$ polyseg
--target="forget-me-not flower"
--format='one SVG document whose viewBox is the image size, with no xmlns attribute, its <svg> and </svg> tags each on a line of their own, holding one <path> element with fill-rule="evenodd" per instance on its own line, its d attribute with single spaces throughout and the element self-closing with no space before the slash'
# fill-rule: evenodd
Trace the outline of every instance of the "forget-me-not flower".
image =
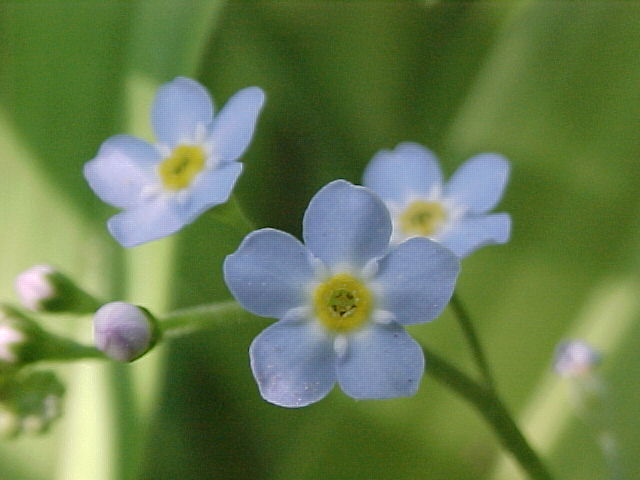
<svg viewBox="0 0 640 480">
<path fill-rule="evenodd" d="M 196 81 L 180 76 L 159 88 L 152 107 L 151 120 L 157 142 L 153 145 L 139 138 L 126 135 L 117 135 L 105 140 L 96 157 L 84 166 L 84 175 L 94 191 L 104 202 L 125 210 L 109 219 L 107 227 L 116 240 L 126 248 L 171 235 L 193 221 L 202 213 L 213 206 L 226 202 L 242 169 L 242 164 L 236 161 L 247 147 L 252 137 L 258 115 L 264 102 L 264 92 L 258 87 L 246 88 L 236 93 L 215 117 L 211 98 L 205 88 Z"/>
<path fill-rule="evenodd" d="M 392 243 L 398 243 L 415 236 L 428 237 L 445 245 L 461 258 L 486 245 L 506 243 L 509 239 L 511 224 L 510 216 L 506 213 L 488 214 L 501 198 L 509 176 L 509 163 L 502 155 L 488 153 L 476 155 L 463 164 L 445 185 L 437 159 L 429 150 L 418 144 L 406 142 L 400 144 L 393 150 L 382 150 L 375 155 L 365 170 L 363 184 L 378 194 L 388 207 L 394 224 Z"/>
<path fill-rule="evenodd" d="M 287 407 L 301 407 L 323 399 L 337 382 L 346 394 L 357 399 L 381 399 L 413 395 L 417 391 L 424 369 L 423 349 L 405 332 L 403 326 L 430 321 L 439 315 L 451 297 L 459 269 L 459 259 L 446 248 L 426 238 L 415 238 L 396 246 L 389 247 L 392 225 L 388 211 L 379 197 L 366 188 L 354 186 L 343 180 L 336 180 L 323 187 L 311 201 L 304 216 L 303 227 L 304 244 L 285 232 L 267 228 L 250 233 L 235 252 L 227 257 L 224 264 L 225 281 L 234 296 L 243 307 L 257 315 L 280 319 L 256 336 L 250 348 L 251 367 L 262 395 L 268 402 Z"/>
</svg>

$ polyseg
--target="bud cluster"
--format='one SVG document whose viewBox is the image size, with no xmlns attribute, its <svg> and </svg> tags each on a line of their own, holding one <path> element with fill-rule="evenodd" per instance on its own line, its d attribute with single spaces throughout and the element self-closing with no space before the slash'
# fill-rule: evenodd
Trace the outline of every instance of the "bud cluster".
<svg viewBox="0 0 640 480">
<path fill-rule="evenodd" d="M 136 360 L 152 349 L 159 339 L 161 331 L 157 321 L 149 311 L 142 307 L 118 301 L 102 305 L 78 286 L 65 275 L 48 265 L 37 265 L 19 274 L 15 282 L 16 291 L 24 308 L 36 312 L 49 312 L 75 314 L 95 313 L 93 317 L 94 346 L 83 345 L 69 338 L 55 334 L 42 327 L 40 322 L 13 306 L 0 303 L 0 436 L 15 437 L 23 433 L 43 433 L 61 414 L 61 404 L 65 389 L 53 372 L 35 370 L 29 365 L 45 361 L 66 361 L 92 358 L 97 359 L 109 358 L 121 362 L 130 362 Z"/>
</svg>

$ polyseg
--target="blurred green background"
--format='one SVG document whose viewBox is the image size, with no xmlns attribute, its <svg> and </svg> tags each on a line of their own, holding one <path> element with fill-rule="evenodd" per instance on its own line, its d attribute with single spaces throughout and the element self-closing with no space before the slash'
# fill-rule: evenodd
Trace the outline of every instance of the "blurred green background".
<svg viewBox="0 0 640 480">
<path fill-rule="evenodd" d="M 475 152 L 498 151 L 512 160 L 512 178 L 498 210 L 513 215 L 513 235 L 509 245 L 484 248 L 464 261 L 458 289 L 473 315 L 505 400 L 559 479 L 607 479 L 601 455 L 587 425 L 574 414 L 565 384 L 550 375 L 550 360 L 557 341 L 578 336 L 604 350 L 602 374 L 608 383 L 620 453 L 628 479 L 640 470 L 637 399 L 640 393 L 640 96 L 640 4 L 633 2 L 203 2 L 194 1 L 78 2 L 0 2 L 0 300 L 14 301 L 13 276 L 35 263 L 53 263 L 106 299 L 127 299 L 162 313 L 174 308 L 230 298 L 221 277 L 221 260 L 236 248 L 245 232 L 226 225 L 213 210 L 173 237 L 125 251 L 106 233 L 105 220 L 116 211 L 98 201 L 83 180 L 81 169 L 107 137 L 124 132 L 151 139 L 148 114 L 156 87 L 178 75 L 192 76 L 208 86 L 219 106 L 240 87 L 259 85 L 268 98 L 235 193 L 256 226 L 273 226 L 299 235 L 303 211 L 312 195 L 327 182 L 338 177 L 359 183 L 364 166 L 376 151 L 408 140 L 423 143 L 438 153 L 447 174 Z M 415 398 L 356 402 L 336 390 L 320 403 L 300 410 L 286 410 L 261 401 L 249 369 L 247 347 L 268 321 L 254 318 L 176 341 L 128 367 L 83 362 L 55 368 L 67 379 L 66 414 L 47 436 L 0 442 L 0 476 L 3 480 L 230 479 L 524 479 L 506 462 L 493 435 L 474 410 L 426 375 Z M 453 316 L 448 310 L 434 323 L 411 327 L 410 332 L 465 370 L 474 372 L 470 356 Z M 89 319 L 44 318 L 47 327 L 88 339 Z"/>
</svg>

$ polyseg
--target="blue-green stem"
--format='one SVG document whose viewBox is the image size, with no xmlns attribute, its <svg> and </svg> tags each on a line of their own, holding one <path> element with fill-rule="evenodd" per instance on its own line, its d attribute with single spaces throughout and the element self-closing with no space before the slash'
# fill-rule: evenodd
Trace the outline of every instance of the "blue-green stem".
<svg viewBox="0 0 640 480">
<path fill-rule="evenodd" d="M 455 291 L 450 301 L 450 306 L 456 316 L 470 348 L 475 361 L 485 383 L 490 390 L 495 390 L 495 383 L 483 350 L 469 314 L 463 303 Z"/>
<path fill-rule="evenodd" d="M 451 389 L 473 405 L 493 429 L 505 449 L 509 451 L 532 480 L 553 480 L 552 475 L 521 432 L 505 406 L 493 390 L 478 383 L 423 345 L 423 350 L 427 359 L 427 373 Z"/>
<path fill-rule="evenodd" d="M 524 437 L 506 408 L 493 389 L 477 382 L 427 348 L 423 346 L 428 365 L 427 373 L 450 388 L 472 404 L 491 426 L 505 448 L 512 453 L 514 457 L 533 480 L 553 480 L 551 474 Z M 203 305 L 173 312 L 159 319 L 165 339 L 220 325 L 227 325 L 229 321 L 244 321 L 251 318 L 236 301 L 228 301 L 215 304 Z"/>
<path fill-rule="evenodd" d="M 230 321 L 244 320 L 250 316 L 237 302 L 231 300 L 223 302 L 198 306 L 175 311 L 159 318 L 159 323 L 163 338 L 173 338 L 221 325 L 228 325 Z"/>
</svg>

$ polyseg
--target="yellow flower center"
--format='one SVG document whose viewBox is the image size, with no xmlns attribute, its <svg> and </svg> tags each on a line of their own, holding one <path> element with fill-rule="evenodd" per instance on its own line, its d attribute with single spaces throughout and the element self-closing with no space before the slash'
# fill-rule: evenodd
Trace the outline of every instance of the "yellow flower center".
<svg viewBox="0 0 640 480">
<path fill-rule="evenodd" d="M 179 190 L 188 187 L 198 173 L 202 171 L 205 165 L 205 154 L 201 146 L 179 145 L 172 151 L 171 155 L 162 161 L 159 166 L 159 174 L 165 188 L 171 190 Z"/>
<path fill-rule="evenodd" d="M 341 333 L 353 330 L 359 327 L 368 320 L 373 307 L 373 298 L 371 293 L 363 283 L 347 273 L 339 273 L 319 285 L 315 290 L 313 296 L 313 302 L 315 314 L 322 324 L 329 329 Z"/>
<path fill-rule="evenodd" d="M 435 234 L 446 218 L 446 213 L 441 203 L 437 202 L 429 202 L 421 200 L 416 200 L 409 205 L 399 217 L 399 225 L 401 229 L 405 234 L 410 235 L 429 236 Z"/>
</svg>

